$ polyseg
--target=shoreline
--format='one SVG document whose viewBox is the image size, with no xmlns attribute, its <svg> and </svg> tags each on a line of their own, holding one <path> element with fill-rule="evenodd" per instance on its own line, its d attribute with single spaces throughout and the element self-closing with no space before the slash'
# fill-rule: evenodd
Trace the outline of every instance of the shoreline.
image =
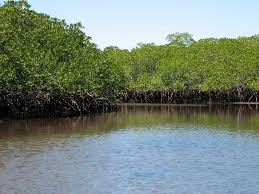
<svg viewBox="0 0 259 194">
<path fill-rule="evenodd" d="M 184 90 L 180 91 L 166 90 L 128 90 L 122 93 L 118 94 L 115 98 L 116 102 L 123 103 L 146 103 L 157 104 L 155 103 L 162 104 L 160 103 L 167 104 L 234 104 L 241 103 L 239 104 L 250 103 L 259 103 L 259 91 L 252 89 L 245 88 L 239 87 L 241 88 L 234 88 L 230 90 L 221 91 L 221 90 L 204 91 L 196 90 Z"/>
<path fill-rule="evenodd" d="M 35 92 L 31 93 L 25 93 L 13 94 L 9 92 L 5 92 L 1 91 L 0 94 L 0 118 L 30 118 L 53 117 L 68 117 L 85 114 L 106 113 L 117 111 L 117 105 L 109 100 L 108 98 L 104 97 L 95 96 L 88 93 L 84 93 L 75 95 L 69 94 L 59 95 L 55 95 L 39 93 Z"/>
<path fill-rule="evenodd" d="M 125 105 L 130 105 L 169 106 L 199 106 L 222 105 L 259 105 L 258 98 L 259 100 L 259 92 L 251 89 L 236 88 L 228 91 L 204 91 L 192 90 L 180 91 L 138 90 L 128 90 L 115 96 L 109 97 L 100 97 L 86 92 L 79 94 L 45 94 L 37 92 L 26 92 L 15 94 L 4 91 L 0 91 L 0 118 L 31 118 L 54 117 L 70 117 L 79 115 L 83 115 L 101 113 L 109 113 L 118 111 L 118 106 Z"/>
</svg>

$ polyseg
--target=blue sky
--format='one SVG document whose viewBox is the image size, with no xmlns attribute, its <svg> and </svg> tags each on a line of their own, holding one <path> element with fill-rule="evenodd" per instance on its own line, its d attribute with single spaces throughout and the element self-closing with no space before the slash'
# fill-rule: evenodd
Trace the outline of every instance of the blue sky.
<svg viewBox="0 0 259 194">
<path fill-rule="evenodd" d="M 259 33 L 259 0 L 28 0 L 33 9 L 62 19 L 66 19 L 69 23 L 79 21 L 84 25 L 87 35 L 91 36 L 94 42 L 101 48 L 112 45 L 130 49 L 134 47 L 140 42 L 154 42 L 157 44 L 161 44 L 165 43 L 165 38 L 169 33 L 180 32 L 188 32 L 194 35 L 194 39 L 198 39 L 208 37 L 233 37 L 254 35 Z"/>
</svg>

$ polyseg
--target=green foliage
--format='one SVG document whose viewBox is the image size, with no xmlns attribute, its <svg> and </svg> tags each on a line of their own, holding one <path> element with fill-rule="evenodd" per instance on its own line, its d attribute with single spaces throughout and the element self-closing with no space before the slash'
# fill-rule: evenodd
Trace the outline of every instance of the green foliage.
<svg viewBox="0 0 259 194">
<path fill-rule="evenodd" d="M 127 81 L 125 77 L 125 75 L 122 68 L 115 63 L 114 63 L 110 60 L 103 60 L 95 67 L 94 74 L 95 81 L 94 84 L 94 91 L 102 95 L 114 95 L 118 93 L 126 88 Z"/>
<path fill-rule="evenodd" d="M 84 33 L 80 23 L 68 24 L 64 21 L 31 10 L 26 0 L 20 1 L 6 1 L 0 8 L 0 90 L 6 90 L 14 92 L 31 91 L 36 91 L 48 93 L 78 93 L 86 91 L 103 95 L 114 95 L 126 89 L 161 89 L 184 90 L 192 89 L 205 90 L 224 90 L 242 85 L 250 88 L 259 89 L 259 35 L 248 37 L 241 37 L 234 39 L 225 38 L 217 39 L 210 38 L 197 41 L 188 33 L 176 33 L 167 35 L 168 44 L 163 45 L 147 44 L 140 43 L 137 47 L 129 51 L 120 49 L 116 47 L 108 47 L 101 51 L 91 42 L 91 38 Z"/>
<path fill-rule="evenodd" d="M 0 9 L 0 88 L 6 90 L 15 92 L 28 91 L 36 91 L 62 93 L 62 92 L 71 93 L 76 93 L 84 91 L 96 92 L 104 94 L 108 91 L 110 92 L 118 90 L 120 86 L 115 86 L 115 89 L 106 89 L 100 79 L 105 75 L 104 79 L 106 83 L 113 84 L 117 82 L 121 82 L 118 75 L 111 62 L 107 66 L 103 59 L 102 52 L 96 48 L 94 44 L 90 42 L 90 37 L 86 36 L 80 23 L 72 24 L 67 24 L 64 20 L 60 20 L 56 18 L 52 18 L 47 15 L 38 13 L 30 9 L 30 5 L 25 1 L 7 1 Z M 102 70 L 101 74 L 95 73 Z"/>
<path fill-rule="evenodd" d="M 127 64 L 127 69 L 130 79 L 128 79 L 130 89 L 161 89 L 184 90 L 196 89 L 201 90 L 227 90 L 239 86 L 243 86 L 255 89 L 259 89 L 259 36 L 257 35 L 250 37 L 240 37 L 236 39 L 223 38 L 219 39 L 215 39 L 211 38 L 195 41 L 189 33 L 175 33 L 169 35 L 166 39 L 170 42 L 165 45 L 146 44 L 140 43 L 137 48 L 132 49 L 128 55 L 127 63 L 120 61 L 121 66 Z M 118 48 L 116 52 L 121 52 Z"/>
<path fill-rule="evenodd" d="M 194 42 L 194 40 L 191 34 L 187 33 L 172 33 L 174 34 L 169 34 L 166 38 L 166 39 L 169 43 L 169 45 L 176 47 L 187 47 Z"/>
</svg>

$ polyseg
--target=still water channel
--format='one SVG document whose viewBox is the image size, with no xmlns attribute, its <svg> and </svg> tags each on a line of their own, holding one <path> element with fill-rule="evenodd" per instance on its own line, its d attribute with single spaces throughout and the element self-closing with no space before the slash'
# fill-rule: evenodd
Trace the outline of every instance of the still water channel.
<svg viewBox="0 0 259 194">
<path fill-rule="evenodd" d="M 13 193 L 58 193 L 62 194 L 79 193 L 97 194 L 102 193 L 225 193 L 259 193 L 259 108 L 255 105 L 209 106 L 173 105 L 126 105 L 120 105 L 118 113 L 68 118 L 17 120 L 0 120 L 0 193 L 6 194 Z"/>
</svg>

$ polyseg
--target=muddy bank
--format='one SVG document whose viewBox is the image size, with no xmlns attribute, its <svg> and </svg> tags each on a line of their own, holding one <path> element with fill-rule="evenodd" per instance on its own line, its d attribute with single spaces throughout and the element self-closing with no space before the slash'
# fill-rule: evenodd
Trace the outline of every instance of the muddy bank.
<svg viewBox="0 0 259 194">
<path fill-rule="evenodd" d="M 116 96 L 116 101 L 124 103 L 161 103 L 184 104 L 197 104 L 220 103 L 224 103 L 247 102 L 258 102 L 259 98 L 259 91 L 240 87 L 225 91 L 201 91 L 197 90 L 169 91 L 155 91 L 133 90 L 135 91 L 130 90 L 123 92 Z"/>
<path fill-rule="evenodd" d="M 88 93 L 77 95 L 53 95 L 38 93 L 25 93 L 13 94 L 9 92 L 1 91 L 0 94 L 0 117 L 14 117 L 18 118 L 37 117 L 44 117 L 55 116 L 59 117 L 81 115 L 79 114 L 102 113 L 111 112 L 117 110 L 117 106 L 108 99 L 104 97 L 100 97 L 94 96 Z"/>
</svg>

